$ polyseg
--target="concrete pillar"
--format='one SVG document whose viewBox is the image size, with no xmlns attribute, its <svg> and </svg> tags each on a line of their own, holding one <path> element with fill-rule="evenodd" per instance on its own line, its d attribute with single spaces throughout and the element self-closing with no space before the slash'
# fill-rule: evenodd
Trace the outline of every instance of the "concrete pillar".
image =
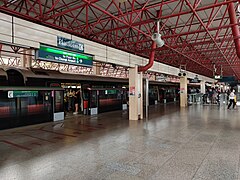
<svg viewBox="0 0 240 180">
<path fill-rule="evenodd" d="M 23 54 L 21 56 L 21 67 L 25 68 L 27 59 L 26 52 L 26 50 L 23 50 Z"/>
<path fill-rule="evenodd" d="M 180 107 L 187 107 L 187 78 L 186 76 L 182 76 L 180 79 Z"/>
<path fill-rule="evenodd" d="M 101 75 L 100 71 L 101 67 L 100 63 L 96 63 L 93 67 L 93 75 Z"/>
<path fill-rule="evenodd" d="M 32 64 L 32 59 L 33 55 L 32 57 L 33 50 L 23 50 L 23 55 L 21 55 L 21 66 L 24 68 L 31 68 Z"/>
<path fill-rule="evenodd" d="M 200 92 L 204 94 L 206 93 L 205 85 L 206 81 L 202 80 L 201 81 L 200 88 Z"/>
<path fill-rule="evenodd" d="M 129 71 L 129 120 L 138 120 L 140 116 L 140 119 L 144 118 L 143 117 L 143 95 L 142 91 L 143 87 L 142 80 L 142 73 L 138 73 L 138 68 L 136 65 L 134 68 L 130 68 Z"/>
<path fill-rule="evenodd" d="M 138 104 L 140 104 L 140 109 L 138 110 L 138 114 L 140 117 L 140 119 L 143 119 L 143 109 L 144 111 L 143 106 L 144 106 L 143 103 L 143 74 L 142 72 L 138 74 L 138 87 L 139 85 L 138 92 Z"/>
<path fill-rule="evenodd" d="M 28 54 L 30 54 L 28 55 L 27 55 L 26 60 L 26 66 L 27 68 L 31 68 L 32 66 L 32 62 L 33 56 L 30 56 L 35 54 L 33 54 L 34 51 L 32 50 L 28 50 L 27 53 Z"/>
</svg>

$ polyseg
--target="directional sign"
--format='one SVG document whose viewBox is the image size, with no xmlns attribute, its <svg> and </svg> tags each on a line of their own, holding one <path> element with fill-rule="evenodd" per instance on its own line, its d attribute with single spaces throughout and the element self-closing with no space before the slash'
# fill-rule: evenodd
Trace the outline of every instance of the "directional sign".
<svg viewBox="0 0 240 180">
<path fill-rule="evenodd" d="M 45 45 L 40 45 L 40 49 L 37 52 L 37 59 L 42 60 L 60 63 L 70 64 L 73 65 L 92 66 L 93 64 L 93 55 L 90 55 L 82 53 L 78 53 L 57 48 Z"/>
<path fill-rule="evenodd" d="M 217 79 L 222 79 L 222 76 L 220 75 L 216 75 L 215 74 L 214 79 L 219 80 Z"/>
<path fill-rule="evenodd" d="M 8 91 L 8 98 L 24 97 L 37 97 L 38 95 L 38 91 Z"/>
</svg>

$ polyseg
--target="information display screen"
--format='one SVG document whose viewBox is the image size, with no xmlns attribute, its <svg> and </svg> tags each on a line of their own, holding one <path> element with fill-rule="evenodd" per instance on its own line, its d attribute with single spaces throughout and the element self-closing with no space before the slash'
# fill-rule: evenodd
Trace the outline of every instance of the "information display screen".
<svg viewBox="0 0 240 180">
<path fill-rule="evenodd" d="M 40 45 L 40 49 L 38 50 L 37 51 L 37 59 L 42 60 L 60 63 L 70 64 L 73 65 L 92 66 L 93 64 L 93 56 L 91 55 L 81 53 L 77 53 L 61 49 L 45 45 Z"/>
</svg>

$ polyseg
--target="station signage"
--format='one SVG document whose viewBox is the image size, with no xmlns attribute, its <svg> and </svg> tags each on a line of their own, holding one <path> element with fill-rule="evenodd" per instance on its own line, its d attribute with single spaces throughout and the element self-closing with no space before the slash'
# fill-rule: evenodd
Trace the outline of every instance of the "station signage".
<svg viewBox="0 0 240 180">
<path fill-rule="evenodd" d="M 192 83 L 200 83 L 201 81 L 199 79 L 195 78 L 194 79 L 190 79 L 189 82 Z"/>
<path fill-rule="evenodd" d="M 38 95 L 38 91 L 22 91 L 18 90 L 20 91 L 16 90 L 18 91 L 14 90 L 16 91 L 8 91 L 8 98 L 12 98 L 23 97 L 37 97 Z"/>
<path fill-rule="evenodd" d="M 57 36 L 57 46 L 61 48 L 63 48 L 74 51 L 79 51 L 77 52 L 83 53 L 84 51 L 84 44 L 74 40 L 68 39 L 63 37 Z"/>
<path fill-rule="evenodd" d="M 222 76 L 220 75 L 215 75 L 214 78 L 215 79 L 217 80 L 222 79 Z"/>
<path fill-rule="evenodd" d="M 162 82 L 166 82 L 179 83 L 180 82 L 180 78 L 175 76 L 171 76 L 162 74 L 161 75 L 157 75 L 156 77 L 156 81 Z"/>
<path fill-rule="evenodd" d="M 47 61 L 59 63 L 69 64 L 74 65 L 88 66 L 92 66 L 93 64 L 93 55 L 90 55 L 82 53 L 78 53 L 71 51 L 65 50 L 58 48 L 41 44 L 39 50 L 37 50 L 36 55 L 37 55 L 37 59 Z"/>
<path fill-rule="evenodd" d="M 117 90 L 105 90 L 105 94 L 117 94 Z"/>
<path fill-rule="evenodd" d="M 166 82 L 167 80 L 167 76 L 166 76 L 162 74 L 157 76 L 156 77 L 156 81 L 162 82 Z"/>
</svg>

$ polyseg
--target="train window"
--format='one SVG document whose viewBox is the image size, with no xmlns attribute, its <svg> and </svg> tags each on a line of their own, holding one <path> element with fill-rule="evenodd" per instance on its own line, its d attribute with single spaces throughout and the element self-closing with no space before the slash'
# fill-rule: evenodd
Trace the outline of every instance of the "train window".
<svg viewBox="0 0 240 180">
<path fill-rule="evenodd" d="M 63 101 L 64 97 L 63 99 L 63 93 L 64 95 L 63 91 L 55 91 L 55 112 L 63 112 L 63 105 L 64 107 Z"/>
<path fill-rule="evenodd" d="M 5 118 L 13 116 L 17 115 L 16 114 L 16 103 L 15 99 L 9 99 L 8 96 L 7 91 L 0 91 L 0 114 L 1 114 L 0 118 Z"/>
</svg>

